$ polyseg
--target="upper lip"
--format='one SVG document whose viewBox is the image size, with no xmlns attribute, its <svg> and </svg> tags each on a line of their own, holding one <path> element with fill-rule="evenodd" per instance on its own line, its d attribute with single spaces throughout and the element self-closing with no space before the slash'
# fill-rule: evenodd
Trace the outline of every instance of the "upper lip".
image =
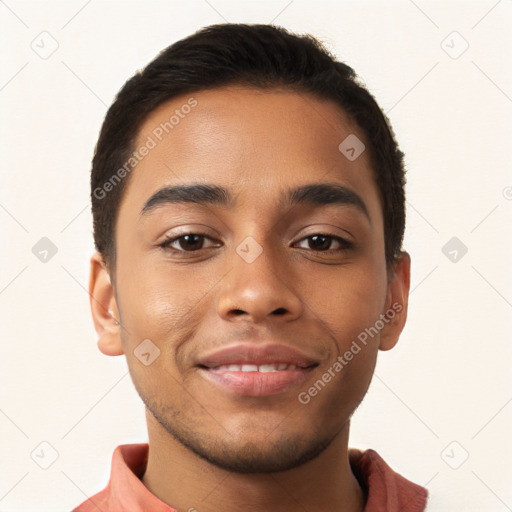
<svg viewBox="0 0 512 512">
<path fill-rule="evenodd" d="M 265 344 L 242 343 L 234 345 L 230 345 L 206 354 L 200 357 L 196 365 L 209 368 L 214 368 L 225 365 L 234 364 L 248 364 L 259 365 L 284 363 L 302 368 L 307 368 L 318 364 L 318 360 L 308 355 L 297 349 L 281 344 Z"/>
</svg>

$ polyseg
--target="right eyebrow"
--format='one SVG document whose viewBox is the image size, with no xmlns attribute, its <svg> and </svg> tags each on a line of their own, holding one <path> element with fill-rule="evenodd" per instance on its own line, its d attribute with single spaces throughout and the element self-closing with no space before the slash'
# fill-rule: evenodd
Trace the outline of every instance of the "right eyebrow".
<svg viewBox="0 0 512 512">
<path fill-rule="evenodd" d="M 164 187 L 160 189 L 149 198 L 141 211 L 141 215 L 145 215 L 158 206 L 166 204 L 189 202 L 190 203 L 205 204 L 203 203 L 215 204 L 228 207 L 232 204 L 233 198 L 230 192 L 226 189 L 217 185 L 203 184 L 192 184 L 188 185 L 180 185 Z"/>
</svg>

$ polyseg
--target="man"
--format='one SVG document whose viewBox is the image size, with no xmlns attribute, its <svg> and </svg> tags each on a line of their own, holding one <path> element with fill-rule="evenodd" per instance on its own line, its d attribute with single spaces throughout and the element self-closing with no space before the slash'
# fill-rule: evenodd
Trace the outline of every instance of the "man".
<svg viewBox="0 0 512 512">
<path fill-rule="evenodd" d="M 406 321 L 411 259 L 401 248 L 405 222 L 403 158 L 387 120 L 370 94 L 359 84 L 351 67 L 336 61 L 317 40 L 268 25 L 223 24 L 207 27 L 169 47 L 125 84 L 105 117 L 93 161 L 91 189 L 96 252 L 91 259 L 90 296 L 99 349 L 106 355 L 125 355 L 133 382 L 146 406 L 149 443 L 118 446 L 113 455 L 111 478 L 107 488 L 74 510 L 79 511 L 275 511 L 414 512 L 424 510 L 428 491 L 395 473 L 374 450 L 348 449 L 350 418 L 367 391 L 379 351 L 394 347 Z"/>
</svg>

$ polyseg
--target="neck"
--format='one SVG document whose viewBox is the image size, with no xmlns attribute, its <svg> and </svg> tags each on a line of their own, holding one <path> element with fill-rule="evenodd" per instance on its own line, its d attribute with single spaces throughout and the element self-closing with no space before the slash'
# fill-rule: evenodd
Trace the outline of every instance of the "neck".
<svg viewBox="0 0 512 512">
<path fill-rule="evenodd" d="M 149 491 L 166 504 L 178 510 L 205 512 L 219 511 L 230 512 L 239 511 L 241 506 L 248 510 L 264 510 L 268 512 L 290 512 L 299 509 L 327 512 L 361 512 L 364 506 L 365 498 L 350 468 L 348 456 L 348 442 L 349 426 L 348 422 L 332 442 L 319 456 L 305 464 L 287 471 L 264 474 L 238 474 L 220 468 L 199 457 L 169 435 L 148 410 L 146 410 L 150 448 L 147 467 L 142 481 Z"/>
</svg>

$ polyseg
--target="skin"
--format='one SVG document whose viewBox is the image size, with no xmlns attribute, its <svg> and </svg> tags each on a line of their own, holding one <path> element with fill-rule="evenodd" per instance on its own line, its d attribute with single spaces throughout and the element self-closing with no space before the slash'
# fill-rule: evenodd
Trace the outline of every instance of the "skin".
<svg viewBox="0 0 512 512">
<path fill-rule="evenodd" d="M 350 469 L 348 451 L 350 417 L 364 397 L 373 373 L 378 351 L 394 347 L 406 321 L 410 265 L 409 255 L 404 251 L 388 273 L 385 260 L 382 208 L 367 150 L 351 163 L 338 149 L 340 142 L 353 133 L 369 147 L 361 131 L 336 104 L 286 90 L 257 90 L 235 86 L 193 93 L 198 105 L 132 170 L 116 221 L 116 264 L 111 274 L 98 252 L 91 258 L 91 307 L 102 353 L 126 356 L 133 383 L 145 404 L 150 448 L 147 468 L 142 481 L 154 495 L 180 511 L 195 507 L 199 512 L 247 510 L 286 511 L 296 510 L 360 512 L 366 499 Z M 301 384 L 271 396 L 241 396 L 220 389 L 201 376 L 196 363 L 203 353 L 244 340 L 259 345 L 271 340 L 312 354 L 319 363 Z M 141 215 L 141 210 L 152 195 L 164 186 L 200 182 L 226 187 L 234 195 L 231 205 L 180 203 L 161 204 Z M 288 205 L 280 198 L 283 191 L 306 184 L 327 182 L 341 185 L 355 192 L 364 202 L 369 218 L 353 205 Z M 360 333 L 374 324 L 395 302 L 403 307 L 308 404 L 299 403 L 298 394 L 309 389 L 350 346 Z M 190 98 L 182 95 L 152 111 L 139 132 L 137 147 Z M 183 250 L 189 246 L 176 241 L 167 250 L 159 246 L 165 239 L 188 233 L 208 235 L 195 251 Z M 133 353 L 143 339 L 149 339 L 160 349 L 160 356 L 146 367 Z M 250 235 L 264 250 L 252 263 L 245 262 L 235 250 Z M 335 239 L 328 239 L 322 251 L 310 241 L 315 233 L 342 237 L 353 243 L 353 248 L 341 250 Z"/>
</svg>

